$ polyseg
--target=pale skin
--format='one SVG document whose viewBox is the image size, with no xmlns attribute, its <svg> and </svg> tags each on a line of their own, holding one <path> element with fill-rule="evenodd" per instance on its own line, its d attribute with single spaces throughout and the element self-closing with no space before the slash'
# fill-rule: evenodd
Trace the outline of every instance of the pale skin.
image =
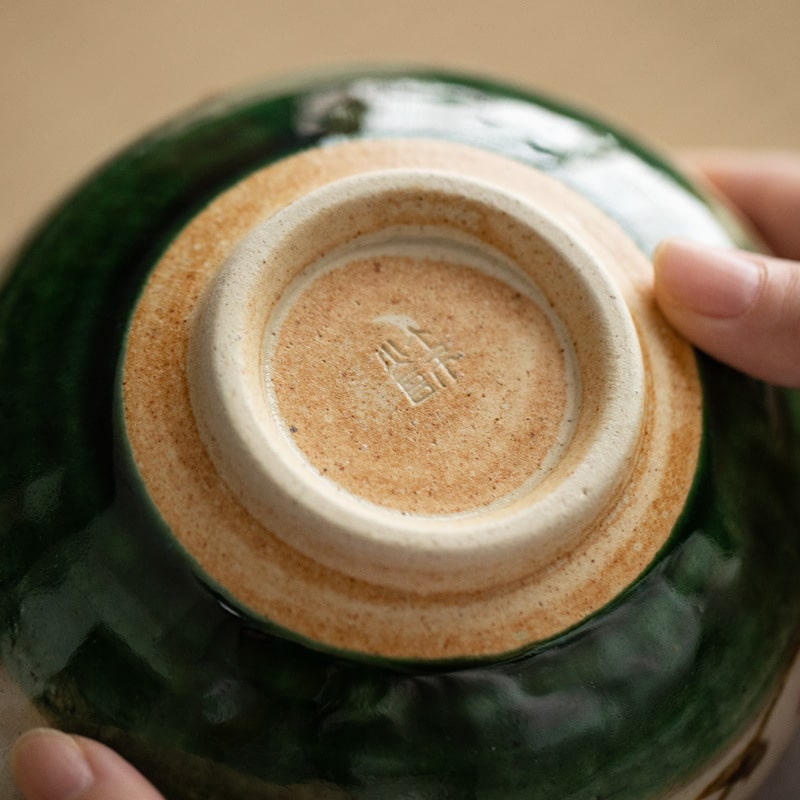
<svg viewBox="0 0 800 800">
<path fill-rule="evenodd" d="M 743 371 L 775 384 L 800 388 L 800 153 L 740 153 L 725 151 L 693 155 L 693 164 L 728 199 L 751 224 L 775 257 L 695 247 L 686 242 L 666 242 L 659 247 L 654 257 L 656 294 L 660 307 L 673 325 L 699 348 Z"/>
<path fill-rule="evenodd" d="M 689 165 L 726 197 L 761 237 L 774 256 L 705 248 L 683 241 L 664 241 L 654 255 L 656 297 L 662 310 L 676 328 L 701 349 L 740 370 L 778 385 L 800 387 L 800 154 L 720 151 L 691 154 Z M 17 743 L 12 754 L 13 773 L 23 796 L 28 800 L 161 800 L 162 796 L 131 766 L 106 746 L 84 738 L 44 729 L 26 733 Z"/>
</svg>

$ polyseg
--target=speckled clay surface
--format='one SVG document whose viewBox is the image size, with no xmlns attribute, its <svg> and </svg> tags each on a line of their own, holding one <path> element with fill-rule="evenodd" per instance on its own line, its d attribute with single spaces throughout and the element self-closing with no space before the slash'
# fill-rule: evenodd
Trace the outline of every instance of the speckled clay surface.
<svg viewBox="0 0 800 800">
<path fill-rule="evenodd" d="M 215 203 L 178 238 L 157 267 L 139 303 L 129 337 L 124 375 L 126 422 L 138 468 L 171 528 L 214 579 L 256 610 L 309 638 L 347 650 L 399 657 L 457 658 L 515 650 L 569 626 L 610 599 L 643 570 L 668 536 L 693 479 L 699 438 L 699 392 L 692 354 L 663 324 L 646 293 L 648 263 L 620 231 L 560 185 L 479 151 L 431 142 L 366 142 L 310 152 L 257 174 Z M 630 374 L 627 386 L 609 387 L 612 372 L 604 363 L 592 322 L 584 335 L 578 374 L 587 398 L 557 473 L 542 486 L 480 516 L 445 517 L 388 518 L 396 549 L 367 563 L 357 558 L 358 548 L 375 548 L 374 535 L 342 544 L 307 532 L 315 523 L 306 515 L 302 526 L 286 521 L 304 499 L 293 499 L 283 517 L 273 508 L 280 490 L 258 492 L 265 479 L 252 480 L 251 496 L 274 505 L 261 508 L 237 498 L 236 469 L 248 480 L 261 468 L 233 449 L 228 456 L 233 477 L 218 477 L 220 434 L 194 422 L 185 373 L 191 333 L 205 318 L 192 313 L 202 289 L 185 290 L 188 275 L 197 283 L 196 249 L 216 225 L 252 227 L 272 212 L 288 179 L 295 195 L 311 189 L 328 170 L 336 177 L 407 164 L 462 171 L 516 191 L 543 194 L 553 214 L 581 221 L 572 235 L 587 241 L 634 310 L 641 334 L 633 347 L 644 347 L 647 361 L 646 419 L 637 424 L 636 403 L 646 399 Z M 438 428 L 438 439 L 457 436 L 465 424 L 491 424 L 504 412 L 500 406 L 488 410 L 474 351 L 459 361 L 472 369 L 444 397 L 461 400 L 446 418 L 433 402 L 416 406 L 394 390 L 395 414 L 411 409 L 405 436 L 417 435 L 420 424 Z M 621 468 L 594 485 L 601 506 L 590 511 L 590 523 L 540 526 L 551 541 L 513 544 L 513 536 L 527 535 L 548 512 L 534 502 L 546 492 L 559 514 L 584 514 L 601 462 Z M 616 444 L 623 438 L 607 419 L 592 416 L 614 390 L 628 443 L 616 456 L 597 450 L 597 429 Z M 456 480 L 471 459 L 490 471 L 494 431 L 483 429 L 481 450 L 451 455 Z M 236 328 L 207 324 L 210 331 L 224 331 L 225 341 L 208 341 L 207 350 L 229 357 L 242 339 Z M 376 377 L 371 397 L 379 396 L 387 381 L 377 357 L 381 340 L 361 349 Z M 495 385 L 505 377 L 496 369 L 501 347 L 494 332 L 478 340 L 495 369 L 488 378 Z M 582 468 L 561 491 L 568 503 L 575 497 L 582 505 L 568 512 L 553 491 L 579 462 Z M 397 294 L 403 316 L 421 313 L 415 293 Z M 245 397 L 245 389 L 212 388 L 212 410 L 222 406 L 224 396 Z M 333 495 L 329 519 L 338 524 L 350 510 Z M 375 460 L 370 467 L 395 485 L 409 485 Z M 251 444 L 257 433 L 231 430 L 229 440 Z M 210 257 L 207 274 L 224 273 L 224 257 Z M 366 420 L 370 430 L 386 433 L 386 415 Z M 487 543 L 453 551 L 468 536 L 484 536 Z M 310 503 L 314 513 L 332 493 L 321 490 Z M 585 320 L 581 304 L 566 300 L 576 321 Z M 288 490 L 304 484 L 301 476 L 287 475 Z M 328 398 L 333 390 L 311 385 L 306 390 Z M 254 204 L 252 195 L 269 199 L 271 210 Z M 241 213 L 243 198 L 250 199 L 251 217 Z M 420 546 L 402 546 L 409 536 L 419 536 Z M 231 300 L 231 308 L 250 309 L 244 300 Z M 431 209 L 422 208 L 420 220 L 433 221 Z M 289 469 L 278 462 L 276 481 Z M 232 366 L 234 376 L 244 369 L 238 360 Z M 214 374 L 201 363 L 198 375 Z M 363 524 L 377 528 L 374 514 Z M 268 438 L 257 452 L 271 449 Z M 415 447 L 406 456 L 414 465 Z M 272 441 L 282 440 L 276 427 Z M 619 501 L 620 480 L 626 489 Z"/>
<path fill-rule="evenodd" d="M 139 765 L 171 797 L 414 797 L 688 799 L 744 798 L 780 750 L 797 710 L 796 658 L 800 609 L 797 479 L 800 474 L 800 405 L 796 395 L 742 377 L 674 340 L 653 309 L 647 264 L 654 245 L 667 234 L 741 246 L 747 238 L 664 162 L 602 124 L 541 99 L 483 82 L 421 74 L 349 77 L 230 99 L 154 133 L 105 166 L 61 206 L 19 253 L 0 296 L 0 656 L 19 693 L 11 702 L 67 729 L 100 737 Z M 562 199 L 560 225 L 589 234 L 624 296 L 641 346 L 646 401 L 639 449 L 643 485 L 658 486 L 639 507 L 625 499 L 583 542 L 584 560 L 553 562 L 485 598 L 462 592 L 412 591 L 364 580 L 294 548 L 246 512 L 234 478 L 220 478 L 194 421 L 187 358 L 197 304 L 215 273 L 245 237 L 294 197 L 360 169 L 364 152 L 391 168 L 424 169 L 454 157 L 460 172 L 484 171 L 489 183 L 544 182 Z M 458 327 L 442 342 L 390 312 L 392 330 L 420 332 L 421 353 L 439 348 L 443 391 L 467 383 L 467 347 L 456 342 Z M 313 314 L 298 301 L 276 322 L 279 345 L 267 362 L 274 375 L 308 375 L 309 361 L 292 355 L 286 325 L 308 330 Z M 383 383 L 412 408 L 419 387 L 394 380 L 388 369 L 409 350 L 382 330 L 368 353 Z M 391 515 L 405 502 L 356 480 L 343 490 Z M 296 440 L 295 456 L 323 473 L 325 438 Z M 276 387 L 273 399 L 284 439 L 294 436 L 290 395 Z M 655 450 L 675 448 L 666 483 L 650 465 L 647 442 Z M 411 507 L 425 519 L 473 508 L 462 502 Z M 386 253 L 405 285 L 435 290 Z M 512 487 L 476 502 L 479 509 L 516 494 Z M 341 286 L 310 282 L 321 294 L 343 296 Z M 682 424 L 666 426 L 662 397 Z M 337 394 L 330 387 L 317 398 L 321 408 Z M 464 272 L 449 256 L 439 268 Z M 299 403 L 310 420 L 314 399 Z M 356 323 L 342 316 L 330 331 Z M 370 282 L 358 279 L 367 302 Z"/>
</svg>

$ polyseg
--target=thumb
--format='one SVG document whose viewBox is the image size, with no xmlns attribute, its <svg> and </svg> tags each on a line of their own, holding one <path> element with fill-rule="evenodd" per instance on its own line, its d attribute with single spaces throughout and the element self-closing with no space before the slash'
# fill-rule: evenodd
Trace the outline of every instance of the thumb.
<svg viewBox="0 0 800 800">
<path fill-rule="evenodd" d="M 755 377 L 784 386 L 800 386 L 800 263 L 745 252 L 706 247 L 682 241 L 671 240 L 660 244 L 654 256 L 656 298 L 664 314 L 676 328 L 699 348 L 716 358 Z"/>
<path fill-rule="evenodd" d="M 37 729 L 24 734 L 13 749 L 11 761 L 14 777 L 26 800 L 135 800 L 163 800 L 161 795 L 130 765 L 114 752 L 100 743 L 48 729 Z"/>
</svg>

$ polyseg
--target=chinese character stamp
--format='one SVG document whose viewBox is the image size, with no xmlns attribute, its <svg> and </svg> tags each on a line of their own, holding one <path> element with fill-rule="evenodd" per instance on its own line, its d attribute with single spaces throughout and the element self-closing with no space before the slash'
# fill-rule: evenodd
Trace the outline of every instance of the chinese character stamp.
<svg viewBox="0 0 800 800">
<path fill-rule="evenodd" d="M 428 400 L 436 394 L 454 385 L 459 379 L 454 365 L 464 354 L 453 350 L 429 331 L 421 328 L 409 317 L 378 317 L 374 322 L 387 322 L 398 328 L 398 335 L 386 339 L 375 349 L 376 357 L 394 383 L 412 405 L 418 405 Z"/>
</svg>

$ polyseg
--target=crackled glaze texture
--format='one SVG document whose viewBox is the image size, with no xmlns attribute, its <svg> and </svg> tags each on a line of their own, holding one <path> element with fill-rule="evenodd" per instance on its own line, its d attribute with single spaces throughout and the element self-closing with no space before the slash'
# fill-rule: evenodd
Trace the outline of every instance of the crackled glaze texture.
<svg viewBox="0 0 800 800">
<path fill-rule="evenodd" d="M 342 76 L 307 85 L 258 91 L 201 109 L 139 142 L 103 167 L 63 202 L 18 253 L 0 294 L 0 653 L 4 668 L 44 717 L 64 728 L 102 738 L 143 769 L 170 798 L 525 798 L 730 800 L 743 797 L 777 753 L 798 706 L 796 658 L 800 612 L 800 498 L 800 405 L 796 395 L 743 377 L 700 355 L 695 358 L 702 395 L 703 438 L 688 498 L 666 539 L 603 602 L 506 655 L 476 658 L 445 651 L 434 661 L 370 651 L 360 657 L 334 640 L 315 643 L 284 620 L 254 612 L 201 569 L 202 543 L 188 557 L 133 458 L 123 406 L 123 357 L 135 307 L 156 264 L 221 194 L 245 177 L 295 154 L 377 140 L 445 140 L 536 168 L 591 202 L 620 226 L 646 259 L 663 236 L 679 235 L 717 244 L 747 244 L 744 236 L 664 162 L 604 125 L 541 98 L 480 81 L 428 74 Z M 169 415 L 177 405 L 167 396 L 143 413 Z M 217 246 L 231 248 L 237 232 L 220 225 Z M 619 575 L 640 557 L 630 547 L 620 556 Z M 202 267 L 180 289 L 191 295 Z"/>
</svg>

